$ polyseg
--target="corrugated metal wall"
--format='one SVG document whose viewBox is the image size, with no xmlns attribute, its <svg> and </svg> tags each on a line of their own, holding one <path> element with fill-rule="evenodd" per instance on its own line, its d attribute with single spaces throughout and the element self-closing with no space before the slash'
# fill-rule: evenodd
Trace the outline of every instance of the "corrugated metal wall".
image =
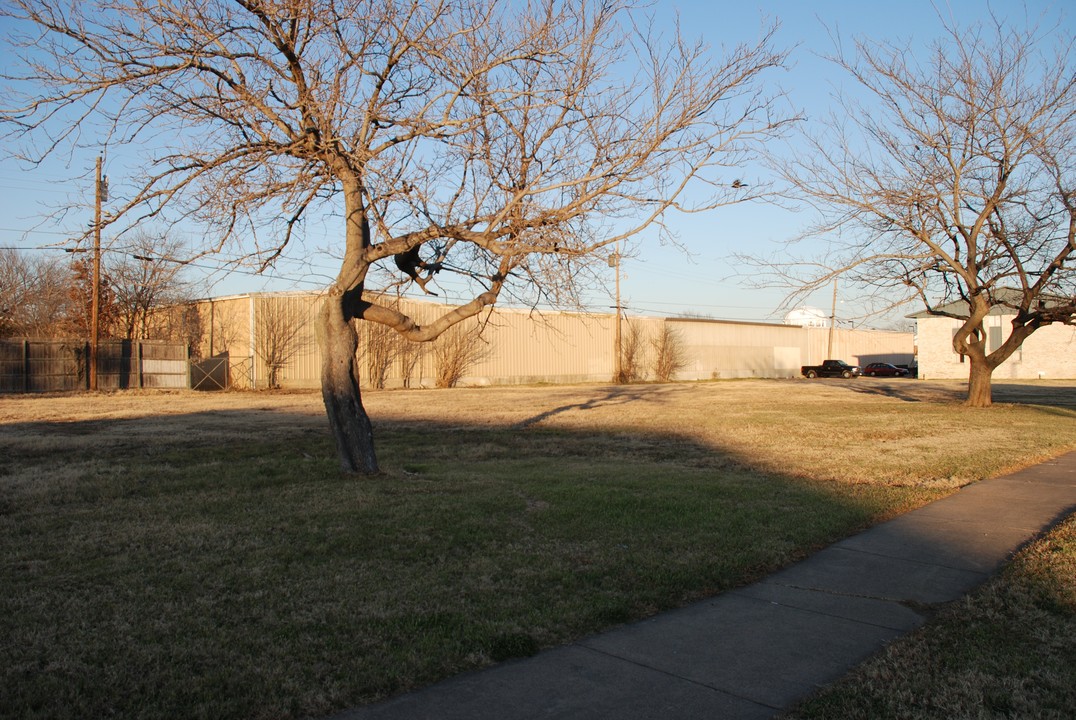
<svg viewBox="0 0 1076 720">
<path fill-rule="evenodd" d="M 602 382 L 611 380 L 614 370 L 615 315 L 497 309 L 466 321 L 460 327 L 481 333 L 482 357 L 464 373 L 462 384 L 510 384 L 544 382 Z M 644 378 L 653 374 L 653 342 L 666 324 L 677 336 L 685 352 L 686 366 L 674 376 L 682 380 L 755 377 L 791 377 L 799 374 L 800 365 L 819 363 L 828 358 L 829 330 L 785 325 L 708 320 L 645 318 L 625 319 L 624 333 L 632 326 L 640 335 L 640 364 Z M 285 387 L 314 387 L 320 383 L 320 357 L 313 328 L 321 296 L 316 294 L 265 294 L 203 301 L 199 307 L 205 327 L 214 327 L 213 351 L 254 357 L 255 387 L 265 387 L 268 370 L 257 335 L 267 327 L 258 309 L 274 307 L 303 326 L 295 349 L 280 372 L 280 384 Z M 415 346 L 392 333 L 379 339 L 377 330 L 360 325 L 359 358 L 363 384 L 369 384 L 376 357 L 386 358 L 385 387 L 434 387 L 438 374 L 437 347 L 448 339 Z M 833 357 L 860 364 L 876 361 L 907 363 L 913 361 L 913 334 L 839 329 L 833 333 Z M 423 324 L 456 306 L 406 299 L 392 300 L 399 309 Z M 371 343 L 391 343 L 387 350 L 375 351 Z M 203 358 L 209 350 L 210 338 L 202 340 Z M 417 352 L 410 375 L 405 368 Z M 403 347 L 412 355 L 400 354 Z"/>
<path fill-rule="evenodd" d="M 1019 349 L 993 372 L 994 381 L 1004 379 L 1067 379 L 1076 377 L 1076 328 L 1060 323 L 1039 328 L 1027 338 Z M 968 379 L 970 362 L 956 353 L 952 344 L 953 337 L 961 324 L 959 320 L 943 317 L 917 317 L 919 352 L 919 377 L 926 379 Z M 1013 315 L 990 315 L 984 321 L 990 339 L 988 349 L 994 350 L 1011 331 Z"/>
<path fill-rule="evenodd" d="M 277 382 L 282 387 L 318 386 L 320 381 L 320 359 L 315 330 L 316 315 L 319 304 L 308 295 L 276 294 L 255 296 L 252 308 L 253 315 L 252 354 L 255 359 L 253 384 L 255 388 L 269 387 L 270 370 L 266 359 L 275 352 L 282 365 L 277 374 Z"/>
<path fill-rule="evenodd" d="M 613 361 L 614 318 L 607 316 L 591 316 L 574 313 L 543 313 L 508 309 L 495 311 L 484 326 L 482 336 L 488 343 L 489 355 L 467 374 L 472 383 L 511 384 L 542 382 L 585 382 L 610 380 Z"/>
<path fill-rule="evenodd" d="M 870 330 L 835 329 L 833 333 L 833 352 L 829 353 L 830 329 L 818 328 L 803 328 L 807 336 L 807 356 L 802 364 L 807 365 L 821 364 L 824 359 L 842 359 L 850 363 L 863 366 L 872 362 L 886 362 L 899 365 L 906 365 L 914 362 L 914 333 L 898 333 Z M 893 342 L 899 338 L 900 342 Z"/>
<path fill-rule="evenodd" d="M 676 319 L 667 322 L 683 340 L 687 350 L 688 366 L 678 374 L 678 379 L 704 379 L 762 377 L 790 377 L 799 374 L 805 343 L 804 329 L 797 326 Z"/>
</svg>

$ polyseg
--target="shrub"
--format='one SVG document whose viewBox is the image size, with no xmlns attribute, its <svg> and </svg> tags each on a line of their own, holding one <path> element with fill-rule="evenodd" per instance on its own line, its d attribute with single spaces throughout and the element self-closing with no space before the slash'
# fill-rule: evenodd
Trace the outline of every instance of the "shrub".
<svg viewBox="0 0 1076 720">
<path fill-rule="evenodd" d="M 657 336 L 651 340 L 654 355 L 653 368 L 655 378 L 660 382 L 668 382 L 672 380 L 674 375 L 687 366 L 687 357 L 681 333 L 664 323 Z"/>
</svg>

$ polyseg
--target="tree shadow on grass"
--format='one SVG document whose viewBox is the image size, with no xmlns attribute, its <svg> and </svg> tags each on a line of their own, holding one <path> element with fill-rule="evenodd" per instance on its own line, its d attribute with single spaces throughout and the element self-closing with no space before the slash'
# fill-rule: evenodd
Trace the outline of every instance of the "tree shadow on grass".
<svg viewBox="0 0 1076 720">
<path fill-rule="evenodd" d="M 967 383 L 963 381 L 934 381 L 907 379 L 884 380 L 861 378 L 854 381 L 822 381 L 834 386 L 843 387 L 853 392 L 891 398 L 907 402 L 963 403 L 967 395 Z M 1070 384 L 1052 383 L 1048 384 L 1007 382 L 994 382 L 993 387 L 993 399 L 995 403 L 1034 405 L 1065 408 L 1076 408 L 1076 381 Z"/>
<path fill-rule="evenodd" d="M 540 420 L 568 410 L 641 401 L 638 389 L 616 387 L 552 409 L 513 427 L 383 420 L 378 437 L 385 474 L 370 479 L 341 476 L 322 418 L 290 413 L 223 411 L 109 420 L 8 423 L 0 442 L 0 555 L 4 556 L 1 634 L 9 639 L 0 704 L 57 717 L 90 717 L 107 713 L 192 716 L 205 706 L 217 717 L 317 715 L 368 702 L 508 657 L 561 643 L 746 583 L 866 524 L 879 510 L 879 498 L 843 497 L 790 478 L 750 471 L 750 460 L 675 433 L 608 433 L 535 427 Z"/>
<path fill-rule="evenodd" d="M 585 411 L 613 405 L 619 405 L 651 400 L 655 397 L 641 386 L 621 385 L 608 387 L 595 396 L 580 402 L 562 405 L 537 414 L 515 424 L 515 429 L 523 429 L 533 426 L 558 415 L 576 410 Z"/>
<path fill-rule="evenodd" d="M 0 440 L 0 554 L 3 558 L 0 633 L 11 640 L 0 686 L 0 705 L 55 717 L 104 715 L 193 716 L 209 707 L 215 717 L 322 715 L 404 692 L 466 670 L 562 643 L 751 582 L 869 524 L 905 501 L 906 488 L 822 486 L 754 468 L 751 456 L 700 442 L 686 433 L 542 427 L 538 423 L 561 413 L 654 400 L 653 393 L 631 387 L 583 389 L 579 400 L 499 425 L 392 418 L 378 424 L 384 474 L 373 479 L 341 476 L 321 416 L 253 409 L 55 423 L 8 423 Z"/>
</svg>

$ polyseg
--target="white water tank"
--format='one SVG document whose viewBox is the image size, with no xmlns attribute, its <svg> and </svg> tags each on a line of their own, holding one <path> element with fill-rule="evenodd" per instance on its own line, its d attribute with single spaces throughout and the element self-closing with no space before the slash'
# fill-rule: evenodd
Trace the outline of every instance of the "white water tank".
<svg viewBox="0 0 1076 720">
<path fill-rule="evenodd" d="M 806 327 L 823 328 L 828 328 L 830 325 L 830 320 L 823 310 L 813 307 L 804 305 L 793 309 L 786 314 L 784 318 L 784 324 L 789 325 L 798 325 Z"/>
</svg>

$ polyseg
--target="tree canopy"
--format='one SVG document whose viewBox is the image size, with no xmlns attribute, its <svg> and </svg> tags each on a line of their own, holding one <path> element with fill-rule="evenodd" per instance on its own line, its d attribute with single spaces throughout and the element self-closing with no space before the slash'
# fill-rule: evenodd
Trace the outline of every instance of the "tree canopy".
<svg viewBox="0 0 1076 720">
<path fill-rule="evenodd" d="M 123 0 L 71 3 L 54 0 L 12 0 L 2 10 L 15 25 L 23 63 L 12 72 L 2 114 L 8 140 L 19 143 L 30 162 L 79 142 L 124 145 L 143 154 L 142 170 L 107 218 L 116 230 L 152 217 L 156 223 L 196 223 L 207 240 L 201 251 L 225 251 L 269 264 L 301 236 L 304 217 L 322 211 L 339 218 L 339 232 L 329 251 L 341 261 L 322 315 L 323 394 L 345 468 L 376 471 L 368 424 L 358 396 L 352 318 L 379 322 L 414 340 L 427 341 L 495 302 L 504 288 L 530 288 L 531 298 L 571 299 L 580 270 L 615 242 L 660 223 L 669 210 L 698 211 L 745 199 L 750 191 L 736 181 L 759 141 L 772 137 L 787 121 L 761 83 L 762 73 L 783 63 L 786 55 L 772 48 L 772 29 L 720 56 L 674 31 L 663 37 L 640 9 L 625 1 L 367 0 Z M 423 326 L 364 292 L 372 268 L 389 260 L 425 287 L 432 272 L 457 272 L 475 281 L 475 299 Z M 689 206 L 684 190 L 693 184 L 709 189 Z"/>
<path fill-rule="evenodd" d="M 780 166 L 795 191 L 818 209 L 822 220 L 811 231 L 832 241 L 828 257 L 810 264 L 779 258 L 769 264 L 772 275 L 795 283 L 800 291 L 818 289 L 841 277 L 861 289 L 873 290 L 892 304 L 914 299 L 932 313 L 960 320 L 953 350 L 972 359 L 968 404 L 990 404 L 990 375 L 1035 330 L 1049 323 L 1076 323 L 1076 137 L 1076 71 L 1073 34 L 1063 26 L 1017 30 L 996 20 L 967 26 L 949 24 L 947 34 L 918 56 L 913 47 L 887 42 L 859 41 L 849 50 L 839 46 L 832 59 L 853 81 L 853 90 L 840 98 L 839 110 L 804 136 L 806 150 Z M 1014 315 L 1011 331 L 1000 346 L 989 352 L 982 321 L 992 310 Z"/>
</svg>

